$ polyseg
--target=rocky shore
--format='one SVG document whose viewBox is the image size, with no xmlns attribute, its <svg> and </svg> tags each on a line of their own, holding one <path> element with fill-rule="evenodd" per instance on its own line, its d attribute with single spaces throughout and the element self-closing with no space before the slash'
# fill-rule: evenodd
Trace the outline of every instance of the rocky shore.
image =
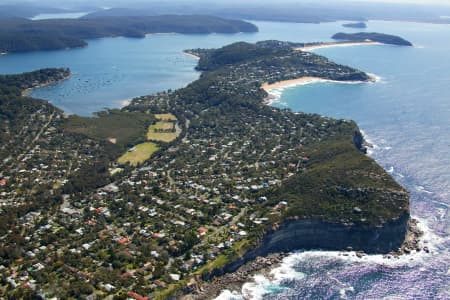
<svg viewBox="0 0 450 300">
<path fill-rule="evenodd" d="M 405 255 L 409 254 L 413 251 L 419 252 L 422 251 L 429 253 L 430 251 L 427 246 L 421 245 L 421 241 L 420 239 L 424 234 L 418 227 L 418 220 L 411 218 L 408 223 L 408 228 L 406 236 L 404 241 L 398 251 L 390 253 L 384 256 L 388 258 L 393 257 L 397 257 L 401 255 Z"/>
<path fill-rule="evenodd" d="M 190 284 L 190 289 L 189 294 L 182 297 L 179 299 L 187 300 L 208 299 L 212 299 L 216 297 L 224 290 L 237 291 L 241 291 L 244 283 L 252 280 L 253 276 L 257 274 L 261 274 L 270 278 L 270 271 L 279 265 L 283 259 L 289 253 L 274 253 L 276 254 L 271 254 L 265 257 L 258 257 L 254 260 L 247 263 L 234 272 L 226 274 L 222 276 L 213 278 L 212 280 L 204 282 L 199 280 L 192 281 Z"/>
<path fill-rule="evenodd" d="M 289 253 L 273 253 L 264 257 L 258 256 L 253 260 L 246 263 L 233 272 L 216 277 L 208 281 L 203 281 L 199 278 L 191 281 L 186 295 L 179 299 L 186 300 L 211 299 L 216 298 L 223 290 L 237 291 L 241 292 L 243 285 L 247 282 L 252 281 L 254 276 L 259 274 L 271 279 L 270 271 L 279 266 L 283 259 L 289 255 Z M 414 219 L 410 219 L 408 223 L 408 230 L 404 241 L 397 251 L 393 251 L 383 256 L 386 259 L 395 259 L 401 256 L 410 254 L 413 252 L 419 252 L 423 251 L 429 253 L 428 247 L 421 245 L 420 237 L 424 234 L 418 227 L 418 221 Z M 362 251 L 357 251 L 355 255 L 361 259 L 368 254 Z M 343 256 L 347 256 L 344 252 Z"/>
</svg>

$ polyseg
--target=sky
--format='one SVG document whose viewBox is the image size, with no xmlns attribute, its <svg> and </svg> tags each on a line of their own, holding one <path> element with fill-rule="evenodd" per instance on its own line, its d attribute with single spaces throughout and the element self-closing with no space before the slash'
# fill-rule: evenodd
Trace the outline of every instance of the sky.
<svg viewBox="0 0 450 300">
<path fill-rule="evenodd" d="M 231 7 L 235 4 L 241 6 L 244 4 L 248 5 L 252 5 L 264 6 L 264 4 L 271 4 L 279 7 L 286 3 L 302 5 L 302 4 L 314 7 L 339 8 L 344 10 L 351 7 L 355 9 L 361 8 L 368 5 L 377 9 L 387 9 L 392 6 L 394 7 L 400 4 L 406 5 L 419 4 L 428 9 L 439 9 L 439 7 L 446 10 L 450 7 L 450 0 L 0 0 L 0 4 L 17 4 L 28 3 L 43 6 L 67 9 L 81 10 L 84 9 L 92 10 L 94 8 L 124 7 L 151 6 L 152 3 L 157 3 L 170 7 L 171 3 L 181 3 L 194 6 L 197 4 L 201 7 L 206 3 L 213 7 L 218 5 Z M 407 8 L 403 13 L 408 13 Z M 386 7 L 382 6 L 385 2 Z M 414 5 L 415 9 L 419 6 Z"/>
<path fill-rule="evenodd" d="M 450 5 L 450 0 L 379 0 L 375 1 L 371 0 L 354 0 L 352 1 L 359 2 L 376 2 L 395 3 L 399 3 L 408 4 L 412 3 L 417 4 L 426 4 L 424 5 L 430 4 L 449 5 Z"/>
<path fill-rule="evenodd" d="M 351 0 L 347 1 L 337 0 L 322 0 L 318 1 L 306 0 L 260 0 L 259 1 L 253 0 L 253 2 L 269 2 L 273 3 L 278 2 L 305 3 L 312 3 L 321 4 L 343 2 L 352 2 L 375 3 L 379 2 L 390 3 L 400 3 L 407 4 L 411 3 L 420 4 L 424 4 L 426 5 L 431 4 L 450 5 L 450 0 Z M 23 2 L 27 2 L 39 4 L 39 3 L 48 2 L 63 4 L 64 2 L 81 3 L 89 3 L 93 5 L 97 2 L 102 3 L 109 3 L 120 2 L 125 3 L 129 1 L 118 1 L 114 0 L 110 1 L 106 0 L 102 0 L 98 1 L 94 0 L 65 0 L 61 1 L 53 0 L 26 0 L 22 1 L 18 0 L 0 0 L 0 4 L 6 3 L 11 4 Z M 224 0 L 213 0 L 210 2 L 229 2 Z M 149 3 L 153 0 L 141 1 L 137 0 L 136 2 Z M 182 2 L 189 2 L 194 3 L 198 1 L 194 0 L 185 0 Z M 135 2 L 132 0 L 128 2 Z M 252 0 L 246 0 L 249 2 Z"/>
</svg>

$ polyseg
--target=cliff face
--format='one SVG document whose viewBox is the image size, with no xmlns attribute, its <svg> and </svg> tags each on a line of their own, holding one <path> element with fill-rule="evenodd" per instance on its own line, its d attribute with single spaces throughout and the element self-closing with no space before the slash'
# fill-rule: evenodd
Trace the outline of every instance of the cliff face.
<svg viewBox="0 0 450 300">
<path fill-rule="evenodd" d="M 272 253 L 286 252 L 305 249 L 306 250 L 316 249 L 327 250 L 338 250 L 351 249 L 357 251 L 363 251 L 369 254 L 384 254 L 393 251 L 397 251 L 404 241 L 407 232 L 409 217 L 411 216 L 406 212 L 397 219 L 386 222 L 384 225 L 374 227 L 358 225 L 348 225 L 340 223 L 332 223 L 319 220 L 296 220 L 292 219 L 285 222 L 275 229 L 267 233 L 259 243 L 258 246 L 249 251 L 243 256 L 237 260 L 221 269 L 208 274 L 204 279 L 208 280 L 213 277 L 236 271 L 239 267 L 247 262 L 252 260 L 259 256 L 265 256 Z"/>
<path fill-rule="evenodd" d="M 367 253 L 386 253 L 397 250 L 404 240 L 406 233 L 409 214 L 406 213 L 398 219 L 387 222 L 382 226 L 374 227 L 325 222 L 318 220 L 293 220 L 287 221 L 276 230 L 266 235 L 258 248 L 247 255 L 266 255 L 273 252 L 281 252 L 290 251 L 298 249 L 313 249 L 342 250 L 350 247 L 354 250 L 363 251 Z"/>
</svg>

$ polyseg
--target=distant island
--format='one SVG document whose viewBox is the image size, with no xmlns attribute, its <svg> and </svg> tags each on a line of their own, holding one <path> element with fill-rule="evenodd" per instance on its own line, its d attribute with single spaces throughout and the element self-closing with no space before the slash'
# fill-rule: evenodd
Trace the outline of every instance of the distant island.
<svg viewBox="0 0 450 300">
<path fill-rule="evenodd" d="M 365 155 L 364 138 L 355 122 L 296 112 L 267 106 L 267 85 L 309 78 L 347 82 L 368 82 L 371 78 L 363 71 L 337 64 L 320 55 L 293 49 L 287 42 L 267 41 L 255 44 L 240 42 L 217 49 L 192 49 L 186 51 L 199 58 L 198 69 L 202 71 L 201 77 L 184 88 L 136 98 L 126 107 L 97 113 L 93 118 L 66 115 L 48 102 L 25 97 L 22 91 L 63 80 L 71 74 L 68 69 L 46 69 L 30 73 L 0 76 L 0 266 L 0 274 L 7 284 L 0 291 L 0 297 L 15 299 L 31 299 L 40 295 L 62 298 L 84 298 L 95 294 L 102 298 L 164 299 L 192 292 L 200 299 L 213 298 L 221 289 L 204 292 L 201 286 L 210 279 L 235 270 L 258 256 L 298 249 L 323 249 L 364 251 L 368 253 L 402 252 L 409 222 L 409 197 L 407 192 L 371 158 Z M 406 249 L 417 249 L 414 243 Z"/>
<path fill-rule="evenodd" d="M 379 43 L 395 45 L 402 46 L 413 46 L 412 43 L 398 36 L 385 34 L 381 33 L 368 33 L 364 32 L 356 33 L 342 33 L 337 33 L 331 37 L 336 40 L 356 41 L 354 42 L 368 41 L 379 42 Z"/>
<path fill-rule="evenodd" d="M 356 22 L 354 23 L 346 23 L 342 25 L 343 27 L 350 28 L 359 28 L 364 29 L 362 28 L 367 28 L 367 26 L 365 22 Z"/>
<path fill-rule="evenodd" d="M 120 36 L 136 38 L 142 38 L 151 33 L 170 33 L 193 34 L 253 32 L 257 32 L 258 28 L 254 25 L 245 21 L 225 19 L 211 16 L 197 15 L 165 15 L 159 16 L 113 17 L 104 17 L 84 19 L 55 19 L 34 21 L 16 18 L 12 19 L 0 19 L 0 53 L 46 50 L 54 50 L 87 46 L 87 39 Z"/>
</svg>

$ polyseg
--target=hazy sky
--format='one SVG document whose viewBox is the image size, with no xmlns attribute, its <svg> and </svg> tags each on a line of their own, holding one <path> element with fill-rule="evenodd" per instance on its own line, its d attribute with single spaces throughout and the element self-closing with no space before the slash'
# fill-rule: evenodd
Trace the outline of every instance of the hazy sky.
<svg viewBox="0 0 450 300">
<path fill-rule="evenodd" d="M 201 6 L 207 3 L 213 6 L 220 4 L 233 8 L 233 4 L 243 5 L 241 4 L 257 4 L 258 6 L 266 4 L 281 6 L 285 3 L 298 4 L 309 4 L 310 6 L 323 7 L 329 5 L 345 9 L 347 5 L 351 6 L 367 4 L 375 5 L 379 8 L 383 8 L 383 3 L 390 4 L 416 4 L 420 4 L 430 9 L 434 7 L 444 5 L 445 9 L 450 8 L 450 0 L 0 0 L 0 4 L 9 4 L 30 3 L 40 5 L 62 8 L 101 7 L 132 7 L 138 5 L 142 5 L 149 6 L 153 3 L 164 3 L 166 6 L 172 3 L 182 3 L 195 5 L 196 4 Z M 407 8 L 405 13 L 408 13 Z"/>
<path fill-rule="evenodd" d="M 450 0 L 379 0 L 375 1 L 367 0 L 354 0 L 352 1 L 363 2 L 376 2 L 395 3 L 402 3 L 409 4 L 407 3 L 424 4 L 435 4 L 450 5 Z"/>
<path fill-rule="evenodd" d="M 260 1 L 252 0 L 246 2 L 270 2 L 273 4 L 277 2 L 306 3 L 312 3 L 321 4 L 343 2 L 356 2 L 375 3 L 379 2 L 390 3 L 401 3 L 406 4 L 410 3 L 421 4 L 435 4 L 450 5 L 450 0 L 346 0 L 322 0 L 318 1 L 306 0 L 258 0 Z M 69 3 L 89 3 L 94 5 L 98 2 L 103 4 L 108 2 L 113 3 L 118 2 L 125 3 L 129 1 L 105 0 L 66 0 L 62 1 L 48 0 L 26 0 L 22 1 L 18 0 L 0 0 L 0 4 L 5 3 L 11 4 L 15 3 L 26 2 L 36 3 L 36 4 L 48 2 L 55 3 L 64 4 L 64 2 Z M 145 1 L 139 0 L 131 0 L 128 2 L 133 2 L 150 3 L 156 1 L 149 0 Z M 199 1 L 193 0 L 182 0 L 180 1 L 194 3 Z M 227 2 L 229 1 L 221 0 L 216 1 L 212 0 L 211 3 L 218 2 Z M 158 2 L 167 2 L 159 0 Z"/>
</svg>

